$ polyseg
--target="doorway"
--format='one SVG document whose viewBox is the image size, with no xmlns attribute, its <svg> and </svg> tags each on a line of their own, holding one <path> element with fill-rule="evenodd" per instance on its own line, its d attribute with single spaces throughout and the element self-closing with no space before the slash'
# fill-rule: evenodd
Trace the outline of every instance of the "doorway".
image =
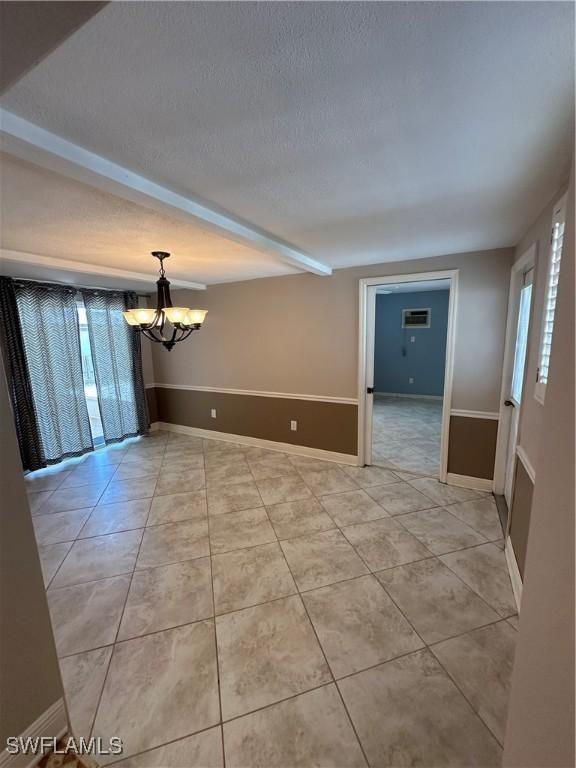
<svg viewBox="0 0 576 768">
<path fill-rule="evenodd" d="M 522 401 L 530 315 L 536 251 L 534 243 L 513 266 L 511 276 L 501 401 L 500 425 L 497 449 L 494 486 L 495 493 L 503 495 L 509 512 L 511 506 L 514 481 L 515 461 L 518 448 L 519 434 L 518 430 Z"/>
<path fill-rule="evenodd" d="M 446 482 L 448 436 L 452 382 L 455 319 L 458 270 L 447 270 L 435 272 L 362 279 L 360 283 L 359 396 L 359 463 L 378 466 L 415 475 L 432 476 Z"/>
</svg>

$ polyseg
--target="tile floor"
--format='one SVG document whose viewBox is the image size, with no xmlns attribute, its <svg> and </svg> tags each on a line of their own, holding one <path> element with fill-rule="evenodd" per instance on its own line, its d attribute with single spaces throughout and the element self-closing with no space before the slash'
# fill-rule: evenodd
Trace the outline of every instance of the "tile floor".
<svg viewBox="0 0 576 768">
<path fill-rule="evenodd" d="M 125 744 L 120 767 L 160 766 L 164 768 L 336 766 L 499 766 L 515 640 L 515 606 L 506 568 L 496 507 L 489 495 L 378 467 L 361 469 L 249 447 L 168 433 L 157 432 L 26 478 L 73 731 L 78 736 L 120 736 Z"/>
<path fill-rule="evenodd" d="M 439 475 L 442 408 L 442 400 L 433 400 L 375 395 L 373 413 L 373 463 L 388 468 L 434 476 Z"/>
</svg>

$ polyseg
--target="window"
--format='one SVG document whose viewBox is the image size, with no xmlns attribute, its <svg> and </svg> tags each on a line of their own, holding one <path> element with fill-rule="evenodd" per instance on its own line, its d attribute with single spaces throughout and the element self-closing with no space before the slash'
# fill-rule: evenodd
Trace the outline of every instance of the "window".
<svg viewBox="0 0 576 768">
<path fill-rule="evenodd" d="M 421 309 L 402 309 L 402 328 L 430 328 L 430 318 L 431 312 L 430 308 L 425 308 Z"/>
<path fill-rule="evenodd" d="M 105 444 L 95 377 L 93 365 L 92 352 L 90 342 L 86 311 L 82 297 L 77 301 L 82 369 L 84 384 L 84 393 L 86 401 L 90 423 L 90 428 L 93 442 L 95 447 Z"/>
<path fill-rule="evenodd" d="M 552 224 L 550 255 L 548 264 L 546 290 L 544 303 L 539 355 L 539 361 L 535 397 L 543 404 L 547 385 L 553 333 L 558 284 L 560 271 L 563 239 L 565 224 L 565 196 L 555 207 Z"/>
<path fill-rule="evenodd" d="M 523 275 L 523 286 L 521 290 L 514 361 L 511 391 L 511 398 L 518 406 L 521 401 L 526 354 L 527 346 L 532 289 L 532 281 L 533 269 L 531 269 Z"/>
</svg>

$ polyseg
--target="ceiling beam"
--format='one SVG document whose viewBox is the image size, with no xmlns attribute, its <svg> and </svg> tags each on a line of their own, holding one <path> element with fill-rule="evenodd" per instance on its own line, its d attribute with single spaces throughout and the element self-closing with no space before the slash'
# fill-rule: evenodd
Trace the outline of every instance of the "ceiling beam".
<svg viewBox="0 0 576 768">
<path fill-rule="evenodd" d="M 207 206 L 192 197 L 179 194 L 101 156 L 91 152 L 5 110 L 0 108 L 0 130 L 4 151 L 81 181 L 101 190 L 123 197 L 151 208 L 199 223 L 203 227 L 230 239 L 247 244 L 259 250 L 270 254 L 293 267 L 319 275 L 329 275 L 333 272 L 331 267 L 267 233 Z"/>
<path fill-rule="evenodd" d="M 0 248 L 0 264 L 14 262 L 31 266 L 46 268 L 77 274 L 92 275 L 154 285 L 158 278 L 158 274 L 147 274 L 106 266 L 23 252 Z M 206 290 L 206 285 L 202 283 L 186 281 L 176 278 L 170 278 L 170 283 L 172 287 L 196 290 Z"/>
</svg>

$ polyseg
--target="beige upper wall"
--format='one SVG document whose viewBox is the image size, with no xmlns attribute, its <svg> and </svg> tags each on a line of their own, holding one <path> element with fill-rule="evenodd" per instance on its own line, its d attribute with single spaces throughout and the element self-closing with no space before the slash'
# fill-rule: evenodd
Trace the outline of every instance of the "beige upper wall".
<svg viewBox="0 0 576 768">
<path fill-rule="evenodd" d="M 508 768 L 567 768 L 575 765 L 574 742 L 574 627 L 574 588 L 575 582 L 574 559 L 574 477 L 575 457 L 574 434 L 574 373 L 575 369 L 574 308 L 575 251 L 574 234 L 574 169 L 566 215 L 567 221 L 546 400 L 542 414 L 542 430 L 538 437 L 539 460 L 533 499 L 519 630 L 512 684 L 503 763 Z"/>
<path fill-rule="evenodd" d="M 486 411 L 498 411 L 510 271 L 514 249 L 500 249 L 475 253 L 457 254 L 426 259 L 339 270 L 328 278 L 304 274 L 212 286 L 206 292 L 174 291 L 174 304 L 195 305 L 210 310 L 204 328 L 169 353 L 160 345 L 153 345 L 154 378 L 157 383 L 203 386 L 311 395 L 356 398 L 357 392 L 358 328 L 358 281 L 363 277 L 395 275 L 459 268 L 459 283 L 453 400 L 453 408 Z"/>
<path fill-rule="evenodd" d="M 561 187 L 537 219 L 530 227 L 516 247 L 515 260 L 519 259 L 532 244 L 536 244 L 536 266 L 534 280 L 529 336 L 524 385 L 524 394 L 519 429 L 519 443 L 528 457 L 534 469 L 537 470 L 539 440 L 542 428 L 543 406 L 534 396 L 538 364 L 542 317 L 545 295 L 550 244 L 551 225 L 554 206 L 561 196 L 565 193 L 568 186 L 567 181 Z"/>
<path fill-rule="evenodd" d="M 63 695 L 61 681 L 41 569 L 26 492 L 3 364 L 0 356 L 0 646 L 0 751 L 5 747 L 7 736 L 19 736 Z"/>
</svg>

